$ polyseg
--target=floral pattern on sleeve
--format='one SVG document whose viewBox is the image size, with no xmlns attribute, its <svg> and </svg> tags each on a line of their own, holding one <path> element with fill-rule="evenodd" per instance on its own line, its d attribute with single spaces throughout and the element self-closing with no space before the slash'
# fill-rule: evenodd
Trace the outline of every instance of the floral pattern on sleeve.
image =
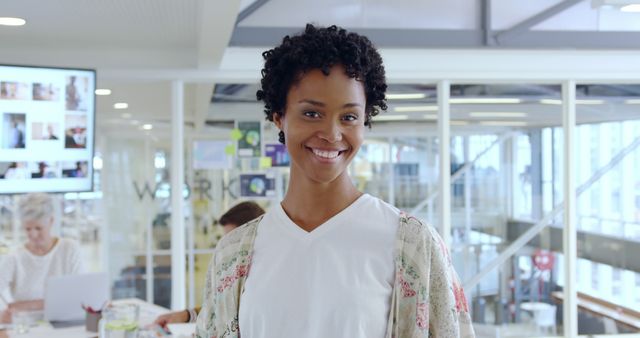
<svg viewBox="0 0 640 338">
<path fill-rule="evenodd" d="M 396 265 L 397 273 L 393 304 L 395 305 L 393 324 L 390 334 L 391 338 L 418 337 L 439 337 L 448 338 L 453 337 L 468 338 L 475 337 L 465 296 L 459 280 L 453 268 L 449 254 L 443 241 L 434 229 L 415 218 L 401 214 L 401 223 L 396 242 Z"/>
<path fill-rule="evenodd" d="M 197 319 L 196 338 L 240 338 L 238 318 L 239 300 L 250 268 L 252 251 L 257 228 L 262 216 L 255 220 L 235 229 L 220 240 L 210 263 L 209 270 L 206 277 L 203 304 Z"/>
</svg>

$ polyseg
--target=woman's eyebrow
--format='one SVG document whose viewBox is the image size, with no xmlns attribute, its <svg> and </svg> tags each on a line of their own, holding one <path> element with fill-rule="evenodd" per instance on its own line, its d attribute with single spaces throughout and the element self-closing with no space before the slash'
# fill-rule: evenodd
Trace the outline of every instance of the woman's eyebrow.
<svg viewBox="0 0 640 338">
<path fill-rule="evenodd" d="M 324 103 L 310 99 L 303 99 L 297 102 L 300 103 L 308 103 L 315 106 L 325 107 L 326 105 Z"/>
<path fill-rule="evenodd" d="M 362 107 L 362 105 L 358 103 L 348 103 L 342 106 L 344 107 L 342 108 Z"/>
<path fill-rule="evenodd" d="M 304 99 L 297 102 L 300 103 L 308 103 L 315 106 L 324 107 L 327 105 L 322 102 L 310 99 Z M 343 109 L 344 108 L 361 107 L 362 105 L 358 103 L 347 103 L 343 105 Z"/>
</svg>

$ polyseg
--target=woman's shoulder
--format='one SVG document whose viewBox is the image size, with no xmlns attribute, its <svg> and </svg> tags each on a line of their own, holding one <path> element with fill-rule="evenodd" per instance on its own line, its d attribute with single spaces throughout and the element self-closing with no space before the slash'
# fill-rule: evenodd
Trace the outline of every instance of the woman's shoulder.
<svg viewBox="0 0 640 338">
<path fill-rule="evenodd" d="M 2 271 L 5 267 L 9 266 L 13 266 L 15 263 L 19 258 L 18 254 L 20 249 L 17 249 L 17 250 L 10 252 L 9 253 L 0 255 L 0 271 Z"/>
<path fill-rule="evenodd" d="M 408 214 L 405 212 L 400 212 L 400 226 L 402 231 L 404 241 L 410 243 L 430 244 L 436 242 L 438 242 L 440 237 L 434 227 L 428 223 L 418 218 Z"/>
<path fill-rule="evenodd" d="M 360 197 L 360 198 L 363 203 L 369 207 L 373 207 L 380 210 L 398 215 L 402 212 L 398 208 L 391 204 L 385 201 L 378 197 L 365 193 Z"/>
<path fill-rule="evenodd" d="M 58 237 L 58 245 L 60 245 L 62 247 L 79 247 L 79 245 L 78 241 L 75 240 L 70 238 L 62 237 Z"/>
<path fill-rule="evenodd" d="M 67 254 L 75 253 L 80 251 L 80 244 L 75 240 L 69 238 L 65 238 L 59 237 L 56 245 L 58 251 Z"/>
<path fill-rule="evenodd" d="M 265 216 L 263 215 L 238 227 L 231 231 L 220 239 L 216 246 L 216 251 L 220 252 L 226 250 L 231 247 L 235 247 L 237 245 L 243 245 L 251 244 L 253 239 L 255 236 L 257 226 L 263 218 Z"/>
<path fill-rule="evenodd" d="M 375 219 L 379 221 L 383 221 L 388 224 L 393 224 L 394 229 L 397 227 L 398 219 L 401 215 L 401 210 L 389 203 L 377 197 L 367 194 L 363 194 L 359 201 L 359 204 L 355 206 L 360 214 L 364 214 L 368 219 Z"/>
</svg>

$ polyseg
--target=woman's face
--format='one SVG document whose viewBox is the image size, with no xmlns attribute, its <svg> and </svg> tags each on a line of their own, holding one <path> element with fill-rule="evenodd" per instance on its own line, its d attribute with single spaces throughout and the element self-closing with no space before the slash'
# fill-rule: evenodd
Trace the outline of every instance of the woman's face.
<svg viewBox="0 0 640 338">
<path fill-rule="evenodd" d="M 364 130 L 366 98 L 363 84 L 355 79 L 347 76 L 342 65 L 332 67 L 329 75 L 324 75 L 318 68 L 307 72 L 289 89 L 284 117 L 279 114 L 274 114 L 274 123 L 285 133 L 285 142 L 292 161 L 292 171 L 296 170 L 311 180 L 318 183 L 329 183 L 346 173 L 346 169 L 363 142 Z"/>
<path fill-rule="evenodd" d="M 28 220 L 23 222 L 23 226 L 27 235 L 28 242 L 33 245 L 38 246 L 43 246 L 48 244 L 51 237 L 50 234 L 51 222 L 44 222 L 40 220 Z"/>
</svg>

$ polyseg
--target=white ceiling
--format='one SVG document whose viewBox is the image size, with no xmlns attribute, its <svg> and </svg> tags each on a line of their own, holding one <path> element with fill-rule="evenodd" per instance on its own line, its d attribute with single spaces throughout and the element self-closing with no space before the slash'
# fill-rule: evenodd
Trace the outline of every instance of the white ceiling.
<svg viewBox="0 0 640 338">
<path fill-rule="evenodd" d="M 134 76 L 144 71 L 154 75 L 161 71 L 205 71 L 218 68 L 235 24 L 235 18 L 240 9 L 240 0 L 217 2 L 205 0 L 137 0 L 133 1 L 119 0 L 108 1 L 96 0 L 55 0 L 51 1 L 23 0 L 17 1 L 4 1 L 0 3 L 0 16 L 15 16 L 27 19 L 27 25 L 20 27 L 0 26 L 0 63 L 12 64 L 89 68 L 98 70 L 98 88 L 108 88 L 112 90 L 112 96 L 97 96 L 97 122 L 100 130 L 114 130 L 120 132 L 125 128 L 136 130 L 138 125 L 128 121 L 134 119 L 142 123 L 168 122 L 170 114 L 171 85 L 166 76 L 161 80 L 148 76 Z M 188 84 L 185 88 L 185 121 L 203 124 L 213 88 L 213 78 L 206 83 Z M 133 117 L 122 120 L 122 111 L 113 109 L 114 102 L 127 102 L 130 107 L 125 111 Z M 109 77 L 109 72 L 119 74 Z"/>
<path fill-rule="evenodd" d="M 138 49 L 176 49 L 187 48 L 192 49 L 196 47 L 199 20 L 198 15 L 201 1 L 150 0 L 118 1 L 86 0 L 57 0 L 51 1 L 22 0 L 18 1 L 3 1 L 0 7 L 3 16 L 16 16 L 26 19 L 28 24 L 23 27 L 10 29 L 6 28 L 0 30 L 0 40 L 15 46 L 33 47 L 56 46 L 74 48 L 83 47 L 87 49 L 129 48 Z"/>
<path fill-rule="evenodd" d="M 336 25 L 353 28 L 428 29 L 432 28 L 443 29 L 474 29 L 477 25 L 477 16 L 475 12 L 477 1 L 471 0 L 427 1 L 411 0 L 396 0 L 392 1 L 378 0 L 329 0 L 319 1 L 303 0 L 299 1 L 283 0 L 270 0 L 255 13 L 241 22 L 239 26 L 268 27 L 303 27 L 306 23 L 311 22 L 323 25 Z M 434 15 L 429 13 L 439 13 Z"/>
<path fill-rule="evenodd" d="M 470 0 L 427 1 L 421 0 L 326 0 L 322 1 L 306 0 L 268 0 L 259 10 L 238 24 L 244 27 L 303 27 L 306 23 L 311 22 L 327 25 L 335 24 L 340 26 L 354 28 L 415 29 L 445 29 L 470 30 L 477 29 L 480 24 L 479 10 L 482 1 Z M 640 13 L 624 13 L 614 9 L 595 9 L 591 7 L 591 1 L 583 1 L 533 27 L 534 30 L 640 31 Z M 491 0 L 491 13 L 492 29 L 505 30 L 527 19 L 533 15 L 560 3 L 565 0 L 541 0 L 531 1 Z"/>
<path fill-rule="evenodd" d="M 258 79 L 261 60 L 260 53 L 265 48 L 227 48 L 238 14 L 252 5 L 255 0 L 47 0 L 0 1 L 0 16 L 15 16 L 25 18 L 28 23 L 22 27 L 0 27 L 0 63 L 91 68 L 98 70 L 98 87 L 112 88 L 112 96 L 96 98 L 99 132 L 138 130 L 129 120 L 162 125 L 166 132 L 170 115 L 171 79 L 182 79 L 189 82 L 185 88 L 185 121 L 200 127 L 212 112 L 209 103 L 214 83 L 254 82 Z M 480 21 L 478 0 L 427 1 L 421 0 L 269 0 L 240 23 L 238 27 L 294 27 L 299 30 L 308 22 L 342 25 L 346 27 L 412 29 L 477 29 Z M 505 68 L 526 73 L 534 79 L 551 74 L 539 71 L 556 63 L 558 74 L 571 67 L 571 59 L 546 60 L 538 64 L 529 62 L 536 57 L 524 57 L 520 52 L 463 51 L 385 50 L 384 54 L 390 82 L 425 83 L 447 74 L 463 78 L 467 76 L 482 78 L 484 70 L 488 76 Z M 640 14 L 633 14 L 590 9 L 589 1 L 583 1 L 533 28 L 543 30 L 565 29 L 586 30 L 640 30 Z M 492 24 L 495 29 L 506 29 L 562 0 L 517 1 L 509 0 L 492 0 Z M 612 60 L 611 64 L 601 64 L 623 77 L 633 78 L 621 62 Z M 127 119 L 112 107 L 115 102 L 129 102 L 127 112 L 133 116 Z M 582 68 L 587 67 L 602 54 L 583 52 Z M 538 51 L 541 61 L 553 54 Z M 617 57 L 627 60 L 630 56 L 621 51 Z M 576 56 L 567 51 L 565 58 Z M 489 65 L 479 70 L 481 64 Z"/>
</svg>

